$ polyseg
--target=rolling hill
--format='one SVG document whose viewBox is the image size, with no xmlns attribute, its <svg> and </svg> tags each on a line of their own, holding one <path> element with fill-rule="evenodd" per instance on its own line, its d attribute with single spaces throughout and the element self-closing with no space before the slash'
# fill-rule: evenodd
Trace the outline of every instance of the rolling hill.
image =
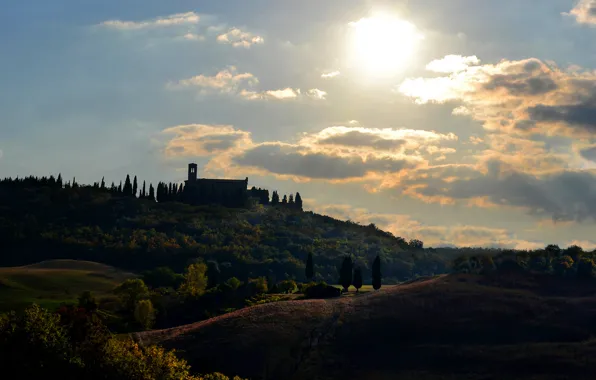
<svg viewBox="0 0 596 380">
<path fill-rule="evenodd" d="M 99 296 L 109 293 L 118 285 L 128 278 L 135 276 L 103 264 L 88 261 L 68 260 L 50 260 L 26 266 L 0 268 L 0 312 L 14 310 L 20 310 L 28 306 L 33 302 L 53 310 L 63 302 L 75 302 L 78 295 L 84 290 L 89 290 Z"/>
<path fill-rule="evenodd" d="M 496 379 L 541 379 L 590 378 L 596 369 L 596 340 L 591 339 L 596 330 L 596 284 L 541 275 L 448 275 L 397 286 L 377 292 L 331 300 L 290 301 L 253 307 L 194 324 L 164 330 L 138 333 L 133 336 L 142 344 L 159 343 L 168 348 L 177 348 L 193 367 L 208 370 L 226 369 L 227 373 L 254 378 L 281 379 Z"/>
</svg>

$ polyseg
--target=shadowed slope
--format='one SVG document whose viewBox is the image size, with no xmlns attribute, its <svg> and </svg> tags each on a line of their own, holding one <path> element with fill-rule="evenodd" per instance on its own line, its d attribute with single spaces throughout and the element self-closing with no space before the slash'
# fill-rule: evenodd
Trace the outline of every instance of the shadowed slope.
<svg viewBox="0 0 596 380">
<path fill-rule="evenodd" d="M 485 277 L 458 275 L 411 283 L 360 296 L 323 301 L 294 301 L 263 305 L 199 323 L 168 330 L 137 334 L 140 341 L 160 342 L 167 347 L 182 349 L 185 357 L 198 368 L 221 370 L 255 378 L 296 379 L 320 379 L 345 378 L 355 379 L 426 378 L 537 378 L 554 379 L 567 374 L 582 378 L 596 369 L 596 345 L 589 340 L 596 331 L 596 284 L 541 277 Z"/>
</svg>

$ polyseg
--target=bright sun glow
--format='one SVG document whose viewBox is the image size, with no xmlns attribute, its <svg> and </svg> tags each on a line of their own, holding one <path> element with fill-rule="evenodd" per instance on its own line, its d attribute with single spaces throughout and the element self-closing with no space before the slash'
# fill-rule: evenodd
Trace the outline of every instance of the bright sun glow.
<svg viewBox="0 0 596 380">
<path fill-rule="evenodd" d="M 352 29 L 350 44 L 350 62 L 369 75 L 386 77 L 394 75 L 404 67 L 412 56 L 419 42 L 422 38 L 414 25 L 404 20 L 388 16 L 377 16 L 369 18 L 364 18 L 349 24 Z"/>
</svg>

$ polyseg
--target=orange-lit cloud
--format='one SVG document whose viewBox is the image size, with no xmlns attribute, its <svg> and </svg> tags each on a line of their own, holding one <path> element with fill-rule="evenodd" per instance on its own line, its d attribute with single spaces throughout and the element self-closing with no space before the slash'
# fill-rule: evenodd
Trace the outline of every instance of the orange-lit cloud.
<svg viewBox="0 0 596 380">
<path fill-rule="evenodd" d="M 221 34 L 217 36 L 217 42 L 224 44 L 230 44 L 235 47 L 249 48 L 254 45 L 263 44 L 264 42 L 263 37 L 247 32 L 245 32 L 237 28 L 233 28 L 225 33 Z"/>
</svg>

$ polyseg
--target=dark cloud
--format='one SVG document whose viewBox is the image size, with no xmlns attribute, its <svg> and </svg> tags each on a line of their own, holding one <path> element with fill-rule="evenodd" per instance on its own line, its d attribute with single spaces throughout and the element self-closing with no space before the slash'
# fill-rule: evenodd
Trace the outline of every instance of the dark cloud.
<svg viewBox="0 0 596 380">
<path fill-rule="evenodd" d="M 237 134 L 225 134 L 221 135 L 210 135 L 199 138 L 198 139 L 202 144 L 204 150 L 208 152 L 213 153 L 220 151 L 224 151 L 229 149 L 235 146 L 238 140 L 243 137 L 243 135 Z"/>
<path fill-rule="evenodd" d="M 556 82 L 546 74 L 544 74 L 534 77 L 527 77 L 527 73 L 522 74 L 514 74 L 510 75 L 506 74 L 501 74 L 492 76 L 489 82 L 484 85 L 484 88 L 488 90 L 494 90 L 500 88 L 506 89 L 510 95 L 519 96 L 527 95 L 532 96 L 541 95 L 555 90 L 559 87 Z"/>
<path fill-rule="evenodd" d="M 538 105 L 527 109 L 528 115 L 532 121 L 543 122 L 560 122 L 579 127 L 592 132 L 596 131 L 596 103 L 592 97 L 589 101 L 574 105 L 557 105 L 553 106 L 543 105 Z"/>
<path fill-rule="evenodd" d="M 413 181 L 412 185 L 424 183 L 426 187 L 415 189 L 418 194 L 428 197 L 445 197 L 457 200 L 486 197 L 492 204 L 527 208 L 531 214 L 551 216 L 554 220 L 573 220 L 582 221 L 588 219 L 596 220 L 596 176 L 589 172 L 562 171 L 557 173 L 541 177 L 537 177 L 527 174 L 510 170 L 503 170 L 504 164 L 498 161 L 489 162 L 487 174 L 478 172 L 472 177 L 446 182 L 439 178 Z"/>
<path fill-rule="evenodd" d="M 406 141 L 401 139 L 385 139 L 377 135 L 355 131 L 351 131 L 344 134 L 339 134 L 320 140 L 320 144 L 329 144 L 359 147 L 369 147 L 381 150 L 393 150 L 398 148 L 406 143 Z"/>
<path fill-rule="evenodd" d="M 293 175 L 316 179 L 346 179 L 363 177 L 369 172 L 397 172 L 412 165 L 406 160 L 402 159 L 368 157 L 365 162 L 360 156 L 348 157 L 341 157 L 312 152 L 304 154 L 298 152 L 297 147 L 281 145 L 260 145 L 241 154 L 233 159 L 238 164 L 260 168 L 279 175 Z"/>
<path fill-rule="evenodd" d="M 596 162 L 596 147 L 591 147 L 583 149 L 580 151 L 580 155 L 584 158 L 588 160 Z"/>
</svg>

